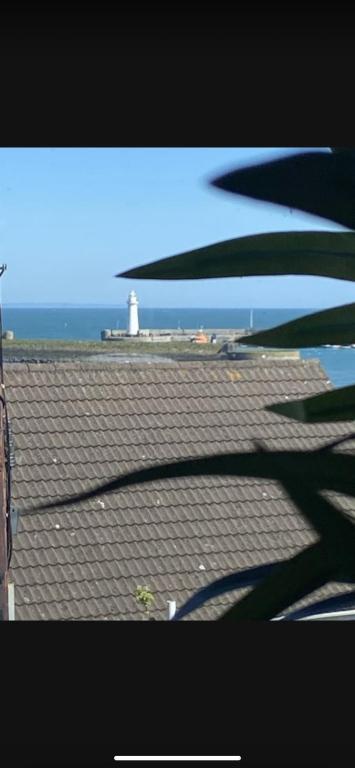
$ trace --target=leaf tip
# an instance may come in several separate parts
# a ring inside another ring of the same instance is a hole
[[[223,174],[223,175],[214,178],[210,181],[210,185],[218,189],[222,189],[224,191],[235,191],[231,186],[231,181],[234,176],[234,171]]]
[[[248,346],[252,345],[253,346],[262,346],[259,341],[260,335],[258,332],[257,334],[253,334],[244,336],[238,338],[238,344],[242,344]]]
[[[123,278],[132,277],[132,270],[128,270],[123,272],[115,274],[114,277],[119,278]]]

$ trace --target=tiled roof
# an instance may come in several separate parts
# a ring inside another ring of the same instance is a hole
[[[253,450],[253,439],[263,439],[272,449],[307,449],[349,432],[348,423],[301,425],[264,410],[264,405],[284,399],[312,395],[331,387],[318,361],[260,359],[256,361],[134,364],[51,363],[41,364],[8,364],[4,373],[17,464],[13,471],[13,502],[19,512],[32,505],[82,491],[125,472],[166,461],[219,452]],[[196,477],[155,482],[122,490],[71,507],[22,516],[14,543],[11,574],[16,586],[16,619],[142,619],[146,616],[133,595],[138,585],[147,585],[156,598],[150,617],[167,618],[167,600],[176,599],[178,607],[197,589],[216,578],[235,570],[294,555],[315,537],[277,483],[249,478]],[[231,599],[227,595],[195,613],[194,618],[214,618]]]

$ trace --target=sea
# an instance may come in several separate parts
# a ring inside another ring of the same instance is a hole
[[[97,341],[101,339],[101,329],[118,329],[125,330],[127,326],[127,307],[5,307],[3,309],[3,330],[13,330],[16,339],[90,340]],[[208,308],[149,308],[139,307],[139,327],[153,330],[166,328],[171,329],[248,329],[251,324],[255,331],[273,327],[318,310],[306,309],[256,309],[225,308],[216,309]],[[301,350],[301,357],[306,358],[318,358],[333,385],[337,387],[349,385],[355,383],[355,349],[332,349],[320,347]]]

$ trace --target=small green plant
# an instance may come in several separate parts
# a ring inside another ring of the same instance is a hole
[[[138,585],[136,589],[134,594],[137,601],[145,610],[148,614],[150,608],[154,601],[154,596],[147,586],[142,586]]]

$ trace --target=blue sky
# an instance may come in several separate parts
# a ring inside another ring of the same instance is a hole
[[[174,282],[132,281],[113,278],[114,274],[128,268],[225,239],[261,232],[309,229],[342,229],[329,222],[294,211],[241,198],[210,187],[207,181],[220,173],[260,159],[266,160],[292,153],[300,148],[30,148],[1,148],[0,153],[0,261],[8,264],[8,269],[1,281],[3,303],[55,303],[123,305],[131,288],[137,292],[142,307],[293,307],[305,308],[326,307],[355,300],[354,284],[329,279],[301,277],[255,278]]]

